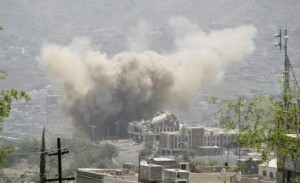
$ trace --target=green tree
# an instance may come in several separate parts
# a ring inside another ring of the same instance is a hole
[[[283,164],[286,159],[290,159],[295,163],[300,157],[300,153],[299,149],[300,145],[299,130],[300,129],[299,120],[297,116],[299,113],[299,109],[297,109],[296,101],[299,96],[299,92],[298,89],[282,85],[283,92],[278,96],[259,96],[251,99],[242,97],[237,97],[231,100],[225,100],[219,101],[214,97],[210,98],[209,103],[219,104],[216,114],[221,126],[225,127],[230,130],[234,129],[238,131],[236,140],[240,145],[242,147],[249,147],[254,149],[257,151],[262,153],[262,161],[267,161],[272,157],[271,154],[275,152],[281,156],[280,161],[278,161],[278,167],[284,168]]]
[[[30,100],[30,98],[28,94],[24,91],[15,89],[10,89],[6,90],[0,90],[0,132],[4,131],[3,130],[3,128],[4,118],[8,118],[14,101],[25,100],[26,102]],[[13,152],[13,146],[10,145],[5,142],[1,141],[0,144],[0,167],[2,167],[5,163],[5,162],[7,155]],[[7,74],[4,70],[0,70],[0,79],[6,79],[4,78],[8,75]],[[0,30],[4,29],[1,26],[0,25]]]
[[[41,151],[40,158],[40,181],[41,183],[45,183],[46,182],[45,178],[46,172],[46,154],[47,156],[45,141],[45,127],[43,128],[42,137]]]

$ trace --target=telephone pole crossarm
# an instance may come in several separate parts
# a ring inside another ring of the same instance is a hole
[[[49,153],[47,154],[50,156],[54,156],[55,154],[58,158],[58,178],[45,179],[47,183],[48,182],[52,182],[57,181],[60,183],[61,183],[65,180],[75,180],[75,177],[71,177],[65,178],[62,177],[62,155],[65,154],[69,153],[68,149],[66,148],[62,149],[61,146],[61,139],[59,138],[57,138],[57,152]]]

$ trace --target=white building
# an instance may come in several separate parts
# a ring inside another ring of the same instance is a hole
[[[159,140],[159,137],[162,132],[170,132],[179,131],[179,122],[176,117],[173,113],[166,111],[162,113],[159,113],[151,119],[144,121],[146,120],[139,121],[129,122],[128,126],[128,130],[129,138],[134,140],[135,141],[144,141],[146,136],[148,135],[152,136],[157,140]]]
[[[264,179],[274,179],[276,178],[277,168],[277,159],[275,158],[268,162],[263,163],[259,165],[258,164],[259,172],[259,177],[263,178]]]
[[[215,128],[205,128],[204,135],[204,146],[212,146],[225,147],[232,146],[233,144],[236,132],[234,131],[226,131],[225,129]]]
[[[175,132],[165,132],[161,133],[159,140],[159,149],[162,155],[163,154],[171,154],[179,152],[185,150],[194,150],[199,146],[203,146],[204,128],[205,127],[196,127],[188,126],[184,125],[179,131]]]

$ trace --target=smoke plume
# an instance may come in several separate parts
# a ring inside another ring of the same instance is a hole
[[[157,111],[171,106],[185,108],[196,95],[204,85],[216,83],[221,79],[227,65],[242,60],[254,51],[254,45],[253,40],[257,30],[252,26],[243,26],[208,32],[203,31],[199,26],[183,18],[175,18],[170,21],[170,26],[174,31],[174,48],[172,52],[165,54],[159,54],[153,51],[135,52],[123,52],[115,55],[110,58],[104,53],[92,49],[87,39],[76,39],[68,46],[49,44],[44,46],[41,53],[41,63],[51,78],[63,88],[64,93],[62,101],[63,108],[66,114],[71,117],[73,124],[82,131],[90,134],[91,130],[87,125],[96,125],[98,133],[100,138],[108,133],[115,134],[113,130],[116,125],[116,121],[120,121],[120,129],[126,132],[127,121],[145,118],[153,115]]]

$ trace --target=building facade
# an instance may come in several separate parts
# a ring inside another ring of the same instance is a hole
[[[226,147],[230,147],[234,146],[235,132],[233,131],[225,131],[224,129],[216,128],[205,128],[204,137],[204,146],[211,146]]]
[[[170,154],[170,155],[186,150],[186,151],[191,150],[195,150],[197,146],[203,146],[204,128],[202,127],[198,127],[184,126],[179,130],[181,131],[173,132],[165,132],[161,133],[159,140],[159,150],[161,154]]]
[[[146,121],[145,120],[139,121],[129,122],[128,126],[128,130],[129,138],[135,141],[145,141],[146,136],[150,136],[157,140],[159,140],[160,134],[163,132],[170,132],[179,131],[179,121],[178,121],[176,116],[170,112],[166,111],[167,112],[159,113],[151,119]]]

